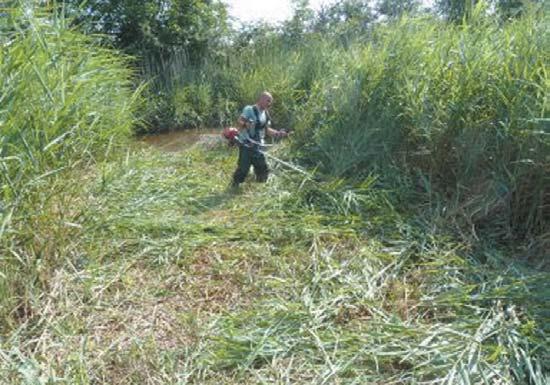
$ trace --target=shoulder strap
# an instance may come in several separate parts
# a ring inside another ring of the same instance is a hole
[[[256,105],[253,105],[253,109],[256,119],[256,124],[259,125],[260,125],[260,120],[259,111]],[[264,127],[266,127],[268,126],[270,121],[271,121],[271,117],[267,109],[265,110],[264,110],[266,117],[266,119]]]
[[[268,110],[265,110],[266,116],[266,127],[269,126],[273,127],[272,126],[272,122],[270,114]]]

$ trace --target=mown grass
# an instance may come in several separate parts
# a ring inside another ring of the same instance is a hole
[[[495,250],[475,251],[441,232],[419,224],[414,217],[391,208],[392,196],[380,186],[359,186],[302,180],[301,176],[277,167],[267,186],[247,182],[238,194],[225,190],[237,157],[229,148],[196,146],[189,151],[162,153],[150,148],[131,148],[117,160],[102,162],[95,169],[73,172],[64,182],[80,181],[71,209],[70,227],[56,233],[54,251],[62,256],[62,262],[44,276],[46,291],[32,299],[32,311],[1,338],[0,373],[5,383],[128,384],[232,384],[293,383],[299,384],[412,383],[466,384],[470,383],[541,384],[548,380],[548,274],[527,268]],[[51,232],[51,223],[36,223],[36,234]],[[58,203],[51,200],[42,210],[54,212]]]

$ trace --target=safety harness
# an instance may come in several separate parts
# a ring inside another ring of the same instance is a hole
[[[260,113],[257,106],[253,105],[252,107],[255,115],[256,120],[255,121],[253,130],[247,128],[247,132],[250,139],[257,142],[262,142],[265,135],[265,131],[266,127],[270,124],[271,120],[268,110],[264,110],[266,117],[265,123],[262,125],[260,118]]]

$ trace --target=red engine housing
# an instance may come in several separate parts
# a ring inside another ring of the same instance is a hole
[[[226,139],[231,143],[234,143],[236,140],[237,135],[238,137],[239,132],[237,128],[233,127],[226,127],[223,129],[222,136]]]

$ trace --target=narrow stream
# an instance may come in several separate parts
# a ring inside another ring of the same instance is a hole
[[[221,137],[222,129],[209,128],[207,129],[194,129],[182,130],[150,135],[146,135],[140,138],[142,142],[167,152],[176,152],[184,150],[196,143],[205,139],[212,140],[216,140]]]

